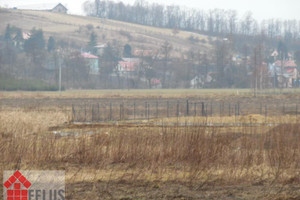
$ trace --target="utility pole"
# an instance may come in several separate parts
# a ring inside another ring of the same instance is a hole
[[[58,48],[57,53],[58,64],[59,70],[59,84],[58,82],[59,88],[59,92],[61,93],[62,78],[62,68],[61,70],[62,67],[60,53],[63,52],[59,49]]]
[[[61,92],[61,83],[62,75],[61,66],[60,57],[59,60],[59,92]]]

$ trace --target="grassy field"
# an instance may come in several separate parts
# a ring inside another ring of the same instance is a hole
[[[0,92],[0,98],[102,98],[106,97],[111,98],[118,97],[131,98],[154,97],[158,98],[160,97],[164,98],[188,97],[198,96],[199,97],[202,95],[222,95],[226,96],[231,95],[238,95],[242,93],[249,93],[252,91],[249,89],[189,89],[154,89],[152,90],[76,90],[64,91],[60,93],[58,92],[6,92],[4,91]]]
[[[88,17],[61,14],[42,11],[20,10],[16,10],[0,9],[0,15],[1,21],[0,28],[0,32],[4,33],[7,24],[21,28],[25,31],[29,31],[34,27],[43,29],[46,36],[53,36],[57,39],[63,39],[68,42],[76,44],[81,46],[85,46],[89,39],[91,32],[94,31],[98,36],[98,43],[104,43],[111,42],[115,40],[118,41],[119,45],[124,46],[127,42],[135,48],[158,50],[159,46],[167,39],[173,46],[174,51],[173,52],[174,56],[178,56],[192,48],[204,52],[208,52],[211,50],[211,46],[208,41],[208,37],[195,33],[181,31],[175,35],[173,34],[171,29],[167,29],[151,27],[111,20]],[[192,44],[188,39],[190,36],[207,41],[204,43]],[[87,28],[87,25],[94,27],[91,29]]]
[[[0,98],[153,98],[180,98],[203,97],[228,97],[232,96],[241,97],[248,97],[254,96],[253,89],[154,89],[150,90],[71,90],[59,92],[25,92],[22,91],[18,92],[10,92],[0,91]],[[270,89],[258,92],[258,97],[272,95],[276,98],[286,98],[286,95],[296,95],[300,94],[300,89],[287,89],[283,90],[275,89],[277,90]]]
[[[66,170],[67,199],[200,199],[300,199],[300,173],[299,169],[300,153],[299,138],[300,126],[297,116],[293,115],[277,116],[270,116],[270,120],[279,125],[268,125],[252,126],[243,125],[226,127],[208,126],[191,126],[187,123],[196,123],[204,121],[211,123],[226,123],[234,121],[245,123],[251,123],[264,122],[264,116],[256,115],[233,117],[226,116],[220,117],[194,117],[166,118],[151,120],[144,120],[139,124],[130,123],[126,121],[92,124],[73,124],[70,107],[60,106],[58,99],[63,98],[83,98],[97,97],[101,98],[114,97],[111,91],[69,91],[64,93],[6,92],[1,94],[2,101],[6,99],[35,102],[35,99],[58,101],[53,107],[45,103],[38,106],[2,106],[0,112],[0,171],[17,169],[26,170],[34,169],[45,170]],[[145,96],[181,97],[186,98],[189,94],[194,95],[195,91],[154,90],[149,91],[117,91],[118,95],[133,99],[140,95]],[[235,90],[215,91],[213,97],[218,96],[218,92],[222,92],[219,98],[223,95],[232,96]],[[284,99],[285,96],[272,95],[270,98]],[[169,125],[167,124],[181,121],[182,125]],[[250,101],[255,98],[247,96],[240,96]],[[210,92],[197,94],[210,96]]]

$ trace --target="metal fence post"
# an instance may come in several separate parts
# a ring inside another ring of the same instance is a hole
[[[177,107],[176,112],[176,116],[179,117],[179,101],[177,101]]]
[[[158,118],[158,101],[156,101],[156,118]]]
[[[94,122],[94,105],[92,103],[92,110],[91,114],[92,112],[91,121]]]
[[[186,103],[186,115],[189,116],[189,100],[187,100]]]
[[[87,118],[86,107],[86,103],[84,106],[85,119],[84,121],[87,122]]]
[[[74,104],[72,104],[72,122],[76,121],[75,120],[75,111]]]
[[[147,106],[147,110],[148,122],[150,118],[150,103],[148,103]]]
[[[145,119],[147,119],[147,104],[149,103],[145,102]]]
[[[169,117],[169,101],[167,101],[167,117]]]
[[[97,107],[98,105],[97,112],[97,121],[100,122],[101,120],[100,106],[98,102],[98,104]]]
[[[134,120],[136,119],[136,102],[134,102],[133,106],[133,110]]]
[[[265,123],[267,123],[268,111],[268,107],[269,106],[265,105]]]
[[[120,116],[120,122],[122,119],[122,104],[120,104],[120,114],[119,112]]]
[[[110,103],[110,115],[109,118],[110,116],[110,121],[112,121],[112,103]]]
[[[212,100],[210,105],[211,109],[211,118],[213,115],[213,109]]]

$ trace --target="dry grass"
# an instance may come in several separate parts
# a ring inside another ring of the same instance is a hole
[[[277,181],[281,182],[298,175],[300,149],[298,144],[300,140],[298,134],[300,126],[292,125],[273,129],[267,133],[261,135],[258,128],[250,133],[244,128],[235,133],[218,129],[210,129],[203,127],[148,127],[122,127],[98,128],[97,134],[62,137],[58,137],[47,131],[50,127],[62,125],[69,120],[67,114],[59,111],[33,111],[20,109],[13,111],[2,111],[0,116],[1,126],[1,163],[2,168],[29,168],[33,167],[70,170],[69,176],[79,182],[78,174],[73,174],[76,169],[83,173],[91,167],[98,173],[86,173],[97,179],[131,179],[138,180],[142,179],[149,180],[177,180],[204,183],[219,180],[223,182],[232,183],[242,181],[250,182],[261,181]],[[89,175],[84,178],[90,181]]]
[[[16,108],[17,109],[2,110],[0,113],[0,133],[4,136],[10,137],[12,136],[17,137],[31,135],[36,135],[47,132],[50,127],[61,125],[68,122],[70,120],[70,116],[64,111],[57,109],[52,109],[42,110],[38,111],[33,109],[32,110],[27,108],[26,109]]]
[[[218,96],[219,98],[223,96],[229,97],[234,95],[235,96],[246,96],[240,93],[250,92],[249,89],[204,89],[199,90],[195,89],[155,89],[153,90],[73,90],[61,92],[62,93],[56,92],[0,92],[0,99],[11,98],[15,99],[30,98],[40,99],[45,98],[204,98]]]
[[[83,188],[92,185],[93,189],[84,193],[85,198],[96,198],[99,184],[105,188],[124,183],[141,188],[138,184],[150,185],[151,190],[161,189],[166,190],[164,184],[173,183],[178,183],[192,187],[198,191],[208,187],[223,187],[227,185],[237,186],[241,184],[255,187],[258,185],[266,189],[255,195],[256,189],[250,194],[241,194],[251,198],[265,197],[265,192],[273,192],[267,199],[281,198],[286,199],[300,196],[297,192],[289,195],[285,194],[278,195],[277,190],[287,186],[286,191],[294,192],[288,185],[297,186],[300,182],[299,160],[300,156],[300,125],[294,116],[276,116],[268,118],[276,123],[286,124],[272,127],[265,126],[255,127],[242,126],[238,127],[197,127],[186,125],[176,126],[170,126],[166,124],[175,122],[188,123],[210,122],[215,123],[229,123],[235,120],[242,123],[259,123],[264,121],[264,116],[254,115],[239,117],[210,117],[206,118],[198,117],[175,118],[158,120],[162,125],[158,126],[152,125],[154,121],[146,122],[147,126],[139,125],[133,126],[104,124],[95,126],[91,125],[80,126],[69,124],[71,120],[71,110],[48,106],[36,108],[34,107],[18,108],[2,107],[0,114],[0,170],[17,169],[66,170],[66,176],[67,186],[73,185],[68,199],[81,199],[83,194],[82,189],[74,192],[73,186]],[[61,136],[53,131],[73,133],[66,136]],[[148,197],[146,191],[141,189],[141,193]],[[99,193],[106,192],[103,187]],[[175,191],[170,190],[168,196]],[[225,197],[221,195],[217,199]]]

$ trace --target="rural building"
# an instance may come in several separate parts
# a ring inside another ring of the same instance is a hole
[[[158,79],[153,78],[152,80],[151,78],[151,88],[160,89],[162,88],[162,84],[160,80]]]
[[[68,9],[60,3],[59,4],[55,6],[55,7],[50,10],[51,12],[60,13],[67,14]]]
[[[286,60],[280,61],[282,60],[278,60],[273,63],[273,64],[269,66],[269,71],[273,85],[273,87],[275,83],[275,87],[289,88],[294,87],[296,82],[298,73],[297,66],[294,60]]]
[[[123,58],[122,60],[118,62],[117,68],[117,72],[120,77],[127,77],[131,78],[135,76],[136,72],[137,71],[140,64],[140,59],[136,58]]]
[[[100,73],[99,66],[98,56],[96,56],[92,54],[86,52],[82,52],[84,53],[81,53],[81,55],[88,63],[90,70],[90,74],[94,75],[98,75]]]
[[[103,43],[105,44],[99,44],[94,47],[97,49],[97,55],[103,56],[106,48],[107,48],[107,44]]]
[[[60,3],[52,3],[48,4],[49,3],[45,4],[36,4],[32,5],[20,6],[17,8],[15,9],[32,10],[47,11],[51,12],[60,13],[66,14],[68,10],[65,6]]]
[[[191,89],[196,89],[201,88],[203,84],[201,78],[197,76],[190,81]]]

